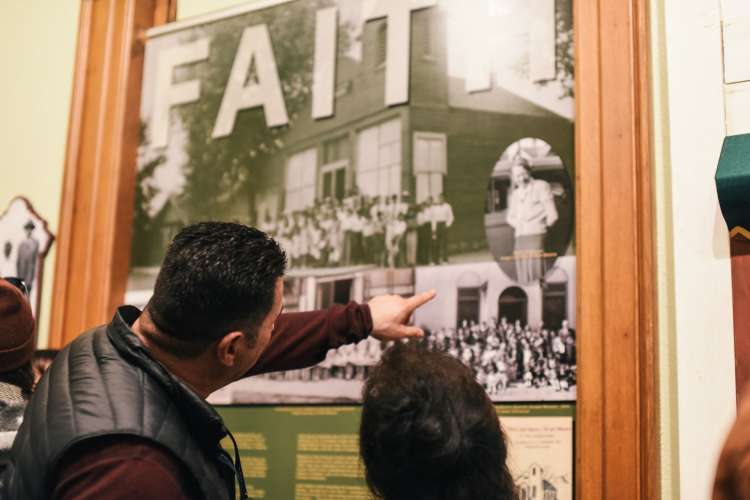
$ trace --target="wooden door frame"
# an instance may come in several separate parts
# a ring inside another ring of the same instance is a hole
[[[576,69],[576,214],[578,269],[578,392],[576,450],[576,496],[580,499],[654,499],[659,497],[658,391],[656,348],[651,153],[648,0],[578,0],[574,2]],[[131,241],[140,94],[145,29],[175,19],[176,0],[82,0],[77,54],[67,148],[50,331],[50,347],[63,346],[85,329],[107,321],[124,296]]]
[[[651,136],[652,132],[648,0],[580,0],[575,2],[576,82],[577,112],[576,116],[577,222],[579,365],[576,454],[578,499],[657,499],[660,494],[656,304],[654,253]]]
[[[50,347],[55,348],[65,345],[85,329],[105,322],[124,296],[131,243],[136,156],[139,139],[139,109],[144,51],[144,30],[176,19],[176,0],[81,0],[78,37],[61,204],[49,340]]]

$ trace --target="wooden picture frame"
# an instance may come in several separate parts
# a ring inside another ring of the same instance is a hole
[[[651,499],[659,497],[658,393],[651,183],[651,129],[648,39],[648,4],[646,0],[605,0],[574,1],[576,57],[576,122],[578,294],[579,363],[576,452],[576,487],[578,499]],[[109,320],[116,306],[122,302],[126,285],[131,238],[140,91],[144,46],[143,30],[175,19],[176,0],[82,0],[73,96],[69,128],[50,331],[50,347],[62,347],[86,329]]]

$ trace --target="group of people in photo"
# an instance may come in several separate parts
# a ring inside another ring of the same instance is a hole
[[[441,328],[435,331],[426,331],[424,341],[430,350],[445,352],[459,359],[474,372],[477,380],[491,396],[499,394],[510,387],[541,388],[550,387],[557,391],[569,391],[576,383],[576,356],[575,333],[565,320],[557,330],[541,326],[522,325],[520,320],[511,323],[503,317],[499,321],[481,322],[463,320],[457,328]]]
[[[448,231],[454,222],[454,214],[451,206],[442,195],[427,198],[419,203],[413,203],[408,192],[386,196],[370,196],[361,194],[355,189],[341,200],[331,197],[316,201],[312,206],[299,210],[286,212],[275,219],[267,211],[258,227],[276,239],[286,251],[292,268],[335,267],[358,265],[373,265],[392,268],[444,263],[448,262]]]
[[[456,358],[473,371],[477,381],[483,386],[490,396],[497,396],[511,387],[532,388],[550,388],[556,391],[568,391],[576,385],[576,355],[575,332],[565,320],[559,329],[522,325],[520,320],[509,322],[503,317],[499,321],[481,322],[463,320],[457,328],[440,328],[432,331],[425,329],[425,337],[418,341],[410,341],[425,350],[446,353]],[[379,361],[382,353],[389,345],[370,337],[357,343],[330,350],[324,361],[314,367],[266,375],[269,379],[291,381],[319,381],[336,379],[361,381],[366,379],[370,371]]]
[[[331,349],[327,352],[326,357],[322,362],[313,367],[266,374],[265,377],[272,380],[297,381],[315,381],[339,379],[344,380],[355,380],[362,381],[366,379],[370,371],[380,360],[383,350],[389,347],[388,343],[381,342],[373,337],[369,337],[354,344],[347,344],[337,349]]]

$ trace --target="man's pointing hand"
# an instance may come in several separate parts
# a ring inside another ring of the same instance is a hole
[[[376,296],[368,302],[373,323],[372,336],[380,340],[387,341],[405,338],[421,338],[424,334],[423,329],[413,326],[407,325],[412,314],[416,309],[435,297],[436,292],[432,290],[408,298],[404,298],[398,295],[388,295]]]

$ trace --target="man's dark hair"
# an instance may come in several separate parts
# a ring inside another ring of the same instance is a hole
[[[154,323],[164,335],[182,341],[179,349],[171,348],[175,353],[189,355],[199,353],[209,344],[231,331],[243,331],[251,342],[255,341],[259,325],[272,308],[277,278],[284,276],[286,257],[279,244],[260,230],[235,223],[217,222],[203,222],[185,228],[177,234],[168,249],[155,284],[154,292],[147,309]]]
[[[386,351],[366,383],[363,392],[363,408],[360,431],[360,451],[365,467],[368,486],[377,497],[387,500],[515,500],[517,496],[512,477],[506,464],[507,454],[505,439],[493,406],[482,387],[476,382],[471,371],[455,359],[442,353],[419,350],[416,346],[397,345]]]

